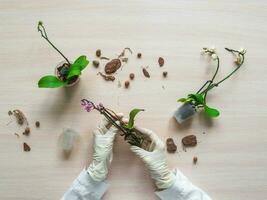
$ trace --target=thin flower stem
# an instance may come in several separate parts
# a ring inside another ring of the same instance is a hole
[[[201,94],[205,94],[206,93],[215,87],[217,87],[223,82],[229,78],[243,65],[245,58],[244,54],[243,54],[238,51],[232,49],[226,48],[224,48],[228,51],[233,52],[238,52],[238,55],[241,56],[241,62],[238,66],[237,68],[236,68],[224,78],[216,83],[211,84],[208,88],[201,92]]]
[[[116,119],[115,121],[113,117],[104,107],[103,110],[104,111],[100,111],[112,124],[113,125],[120,130],[125,134],[128,134],[128,132],[122,127],[116,123]]]
[[[212,83],[213,85],[213,82],[215,78],[218,73],[218,72],[220,65],[220,61],[218,56],[216,60],[217,60],[217,65],[216,70],[207,88],[209,88]],[[207,90],[204,94],[204,101],[206,104],[206,100],[208,91]]]
[[[54,49],[66,60],[69,65],[71,65],[69,61],[65,55],[50,41],[47,35],[45,28],[42,23],[39,22],[38,25],[38,30],[41,34],[41,35]]]
[[[124,135],[125,140],[131,141],[130,144],[136,144],[134,145],[139,146],[141,145],[141,141],[140,140],[132,131],[125,128],[124,127],[117,124],[116,121],[118,121],[122,124],[124,124],[121,119],[117,116],[115,112],[109,109],[105,108],[103,108],[103,113],[106,118],[110,121],[111,121],[113,125],[114,125],[120,130],[124,133],[122,136]],[[112,113],[112,114],[110,113],[111,111]]]
[[[211,80],[210,80],[206,81],[206,82],[197,92],[197,94],[201,92],[201,91],[207,84],[211,82]]]

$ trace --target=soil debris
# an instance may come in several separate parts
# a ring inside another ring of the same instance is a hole
[[[102,60],[110,60],[110,58],[102,56],[102,57],[99,58]]]
[[[9,116],[13,115],[13,112],[9,110],[8,113]]]
[[[24,141],[23,146],[23,148],[25,152],[27,152],[31,151],[31,150],[30,146],[26,143]]]
[[[118,87],[120,88],[121,87],[121,83],[119,79],[118,81]]]
[[[119,54],[118,58],[126,56],[125,55],[126,50],[127,50],[132,54],[133,53],[131,49],[129,47],[125,47],[127,48],[124,48],[122,52]]]
[[[97,50],[96,51],[96,56],[99,57],[101,56],[101,50],[99,49]]]
[[[99,61],[95,60],[94,59],[92,63],[95,68],[98,68],[99,66]]]
[[[127,63],[128,62],[128,58],[122,58],[121,61]]]
[[[193,163],[196,164],[198,160],[198,159],[195,155],[193,158]]]
[[[105,72],[106,74],[110,74],[114,73],[121,67],[121,63],[120,59],[114,59],[110,61],[105,65]]]
[[[195,135],[187,135],[189,136],[185,136],[182,140],[182,144],[185,146],[183,147],[192,147],[197,145],[197,139]]]
[[[144,68],[143,69],[143,73],[145,77],[150,78],[150,75],[148,71]]]
[[[15,133],[13,134],[16,135],[19,139],[20,135],[16,133]]]
[[[115,77],[111,75],[106,75],[100,72],[98,74],[104,78],[104,80],[109,81],[114,81],[115,79]]]
[[[164,64],[164,59],[161,57],[159,57],[158,62],[160,67],[162,67]]]
[[[129,81],[125,81],[124,86],[125,84],[125,88],[128,88],[130,84],[130,82]]]
[[[36,120],[35,125],[38,129],[40,127],[40,123],[41,122],[37,121]]]
[[[168,138],[166,141],[167,151],[170,153],[175,153],[177,149],[177,147],[172,138]]]
[[[23,133],[23,135],[24,135],[28,136],[30,133],[30,128],[28,127],[26,127]]]
[[[135,74],[134,73],[130,73],[129,77],[132,81],[135,77]]]
[[[137,55],[137,58],[141,58],[142,56],[141,52],[140,54],[139,52]]]
[[[17,109],[13,111],[13,113],[16,118],[17,122],[19,125],[23,125],[24,123],[28,124],[28,122],[25,116],[22,112],[23,111],[21,111]]]
[[[166,78],[168,74],[168,72],[166,71],[163,72],[163,77],[165,77]]]

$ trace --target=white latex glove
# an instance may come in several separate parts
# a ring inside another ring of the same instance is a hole
[[[155,148],[153,152],[149,152],[143,149],[136,146],[132,146],[130,147],[133,152],[141,158],[148,168],[151,176],[155,181],[155,183],[158,189],[166,189],[172,186],[174,183],[176,179],[174,174],[168,169],[167,164],[165,149],[165,145],[164,144],[160,139],[153,131],[146,129],[136,128],[140,131],[145,134],[149,136],[155,144]]]
[[[89,173],[93,180],[98,181],[103,181],[106,179],[108,172],[108,167],[110,164],[112,160],[112,151],[113,143],[115,136],[118,133],[118,129],[114,126],[109,127],[111,128],[106,128],[110,125],[109,124],[108,120],[104,118],[103,121],[97,128],[94,132],[94,147],[93,160],[86,171]],[[122,113],[117,115],[122,116]]]

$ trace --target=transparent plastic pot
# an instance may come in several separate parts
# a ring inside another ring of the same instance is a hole
[[[58,69],[63,66],[64,63],[65,65],[66,61],[62,61],[59,63],[58,64],[55,69],[55,74],[61,81],[62,79],[62,77],[61,77]],[[70,87],[73,86],[79,82],[80,78],[79,76],[72,78],[72,80],[68,83],[64,86],[66,87]]]
[[[177,122],[180,124],[189,119],[193,117],[197,112],[196,108],[195,107],[195,106],[188,102],[183,104],[175,111],[174,116]]]

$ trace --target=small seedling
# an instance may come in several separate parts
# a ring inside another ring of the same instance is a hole
[[[125,140],[130,144],[136,146],[137,146],[146,150],[151,151],[154,149],[154,145],[151,140],[151,139],[146,136],[136,129],[134,127],[134,122],[135,118],[139,112],[144,111],[143,109],[137,109],[137,108],[132,110],[129,115],[129,120],[127,123],[123,122],[121,118],[117,116],[115,112],[109,109],[104,107],[101,103],[97,105],[96,105],[92,102],[86,99],[81,100],[81,104],[87,112],[89,112],[93,110],[97,110],[98,111],[105,116],[106,119],[113,125],[120,130],[120,136],[124,136],[124,140]],[[116,121],[120,121],[117,124]]]
[[[81,74],[82,70],[84,70],[89,63],[85,55],[79,56],[72,64],[69,60],[50,40],[48,37],[46,30],[43,24],[43,22],[39,21],[38,24],[37,29],[40,33],[43,38],[63,57],[65,61],[59,66],[56,69],[56,76],[54,75],[48,75],[41,78],[38,83],[39,88],[56,88],[65,86],[70,85],[72,85],[78,81],[79,77]]]
[[[216,82],[215,83],[215,79],[218,73],[220,65],[220,60],[218,56],[213,48],[203,48],[205,54],[207,54],[211,56],[212,60],[216,61],[217,65],[215,72],[211,79],[207,81],[206,82],[196,93],[188,94],[187,97],[178,99],[177,101],[183,103],[183,105],[179,108],[175,114],[176,119],[180,123],[184,121],[189,118],[196,113],[197,109],[203,109],[208,116],[211,117],[218,117],[221,113],[216,109],[209,106],[208,107],[207,100],[207,96],[210,91],[216,87],[217,87],[222,83],[233,75],[244,63],[246,50],[243,49],[237,50],[226,48],[224,49],[232,53],[236,58],[235,62],[236,68],[230,73],[222,79]]]

